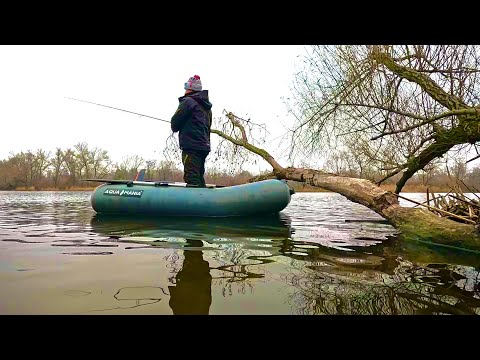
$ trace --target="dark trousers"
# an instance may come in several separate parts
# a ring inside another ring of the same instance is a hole
[[[205,162],[208,152],[200,151],[195,151],[184,150],[182,153],[182,162],[184,166],[184,182],[190,185],[195,185],[199,187],[206,187],[204,178],[205,168]]]

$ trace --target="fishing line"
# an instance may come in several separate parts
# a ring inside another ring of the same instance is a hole
[[[118,108],[101,104],[96,103],[84,100],[67,97],[65,97],[65,98],[77,101],[88,103],[92,104],[109,108],[113,109],[130,113],[138,115],[144,117],[146,117],[161,121],[165,122],[170,123],[170,121],[165,120],[150,116],[134,112]]]

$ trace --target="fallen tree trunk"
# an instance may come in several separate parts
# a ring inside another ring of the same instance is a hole
[[[389,221],[389,223],[399,230],[404,238],[435,243],[436,244],[480,251],[480,234],[474,225],[463,224],[446,218],[440,217],[427,210],[400,206],[395,194],[380,187],[367,179],[350,178],[322,172],[317,170],[297,168],[286,168],[281,171],[277,171],[251,180],[256,181],[267,178],[275,178],[301,182],[341,194],[351,201],[361,204],[371,209]]]
[[[387,220],[392,225],[401,232],[401,236],[405,239],[433,243],[439,245],[476,251],[480,251],[480,233],[478,228],[473,225],[464,224],[436,215],[430,211],[419,208],[405,207],[400,206],[396,195],[365,179],[351,178],[323,172],[318,170],[299,168],[284,168],[265,150],[249,144],[244,131],[240,140],[231,137],[218,130],[212,130],[212,132],[230,141],[236,145],[241,146],[261,157],[272,166],[273,172],[268,174],[256,177],[250,180],[251,182],[270,178],[274,178],[301,182],[340,194],[352,201],[368,207]],[[240,125],[233,114],[228,112],[227,116],[235,127]]]

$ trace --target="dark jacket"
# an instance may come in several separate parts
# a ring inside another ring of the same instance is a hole
[[[212,119],[211,104],[208,97],[208,90],[202,90],[202,91],[190,93],[179,98],[179,106],[175,113],[171,119],[171,128],[173,132],[179,131],[179,145],[182,150],[199,151],[210,151],[210,131]]]

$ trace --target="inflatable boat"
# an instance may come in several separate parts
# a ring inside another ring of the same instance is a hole
[[[273,179],[239,185],[223,187],[207,184],[207,188],[192,187],[182,183],[178,183],[126,180],[110,180],[88,179],[88,181],[106,182],[94,190],[91,196],[91,205],[96,212],[102,214],[154,214],[170,216],[226,217],[235,216],[251,216],[278,213],[288,205],[294,192],[284,181]]]

